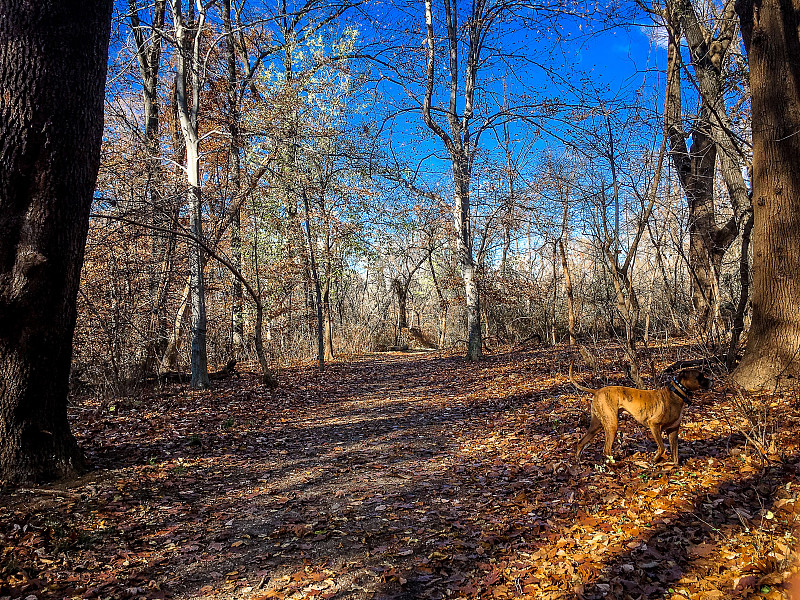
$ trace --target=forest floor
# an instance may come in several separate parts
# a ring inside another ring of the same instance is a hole
[[[598,598],[787,598],[797,587],[800,398],[795,394],[753,400],[779,429],[768,461],[739,430],[745,420],[722,388],[697,396],[685,413],[681,435],[681,466],[648,463],[655,446],[643,427],[624,417],[615,447],[616,463],[601,459],[602,434],[587,447],[581,465],[572,460],[573,447],[588,423],[588,397],[568,383],[569,350],[560,347],[499,352],[474,365],[451,353],[380,354],[339,360],[321,373],[310,367],[283,370],[279,389],[260,387],[254,374],[217,382],[209,392],[193,392],[180,384],[114,399],[77,398],[69,408],[73,428],[95,470],[80,480],[34,488],[7,489],[0,494],[0,599],[90,598],[258,600],[265,599],[516,598],[588,600]],[[659,370],[689,351],[676,346],[653,354],[649,363]],[[601,373],[621,373],[621,363],[609,349]],[[607,384],[583,371],[579,378],[589,386]]]

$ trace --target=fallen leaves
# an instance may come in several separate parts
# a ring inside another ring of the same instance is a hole
[[[251,378],[221,383],[211,392],[196,393],[174,386],[169,392],[115,400],[113,410],[87,400],[72,415],[75,430],[98,471],[66,489],[16,490],[0,502],[0,597],[75,598],[360,599],[419,598],[685,598],[780,597],[797,568],[797,440],[791,427],[780,434],[784,461],[764,467],[742,438],[730,434],[722,395],[690,408],[681,448],[684,460],[680,467],[649,464],[653,445],[645,431],[622,418],[616,461],[600,462],[600,441],[587,447],[584,464],[574,464],[570,453],[585,424],[586,403],[555,366],[569,363],[562,348],[490,357],[476,366],[447,355],[371,357],[334,364],[322,375],[310,369],[285,374],[285,387],[268,391]],[[783,423],[796,423],[796,406],[783,402],[772,409],[786,411]]]

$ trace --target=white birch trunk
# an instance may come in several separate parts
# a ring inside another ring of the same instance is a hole
[[[205,20],[205,10],[201,3],[197,3],[198,16],[195,23],[190,24],[194,27],[194,34],[190,35],[184,17],[180,0],[170,0],[175,27],[175,34],[178,46],[176,91],[178,113],[186,150],[187,196],[189,206],[190,228],[195,239],[202,240],[202,203],[199,168],[198,110],[201,84],[199,53],[200,40]],[[191,324],[191,388],[204,389],[209,387],[208,369],[207,365],[205,296],[203,276],[203,254],[199,243],[190,243],[189,249],[191,304],[192,309]],[[191,104],[187,96],[187,84],[191,77]]]

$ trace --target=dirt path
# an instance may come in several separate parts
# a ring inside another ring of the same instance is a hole
[[[75,406],[74,425],[91,461],[101,469],[77,483],[0,497],[1,598],[216,598],[221,600],[275,598],[622,598],[746,598],[750,593],[779,598],[792,571],[793,527],[797,519],[796,446],[787,433],[800,422],[795,407],[785,406],[785,463],[764,469],[727,425],[723,396],[712,394],[690,408],[682,444],[682,467],[652,467],[644,461],[654,447],[643,429],[629,422],[622,425],[618,463],[594,465],[602,442],[587,447],[585,464],[575,466],[569,455],[585,424],[586,399],[565,382],[566,353],[552,349],[494,356],[474,367],[458,357],[435,354],[385,355],[334,364],[323,374],[310,370],[285,372],[282,388],[271,392],[248,378],[230,380],[203,394],[176,387],[151,396]]]

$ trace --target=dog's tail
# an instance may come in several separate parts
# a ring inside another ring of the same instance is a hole
[[[573,385],[580,390],[584,392],[593,394],[597,392],[597,390],[584,387],[575,381],[573,377],[573,370],[574,360],[572,360],[570,364],[569,371],[569,378]]]

